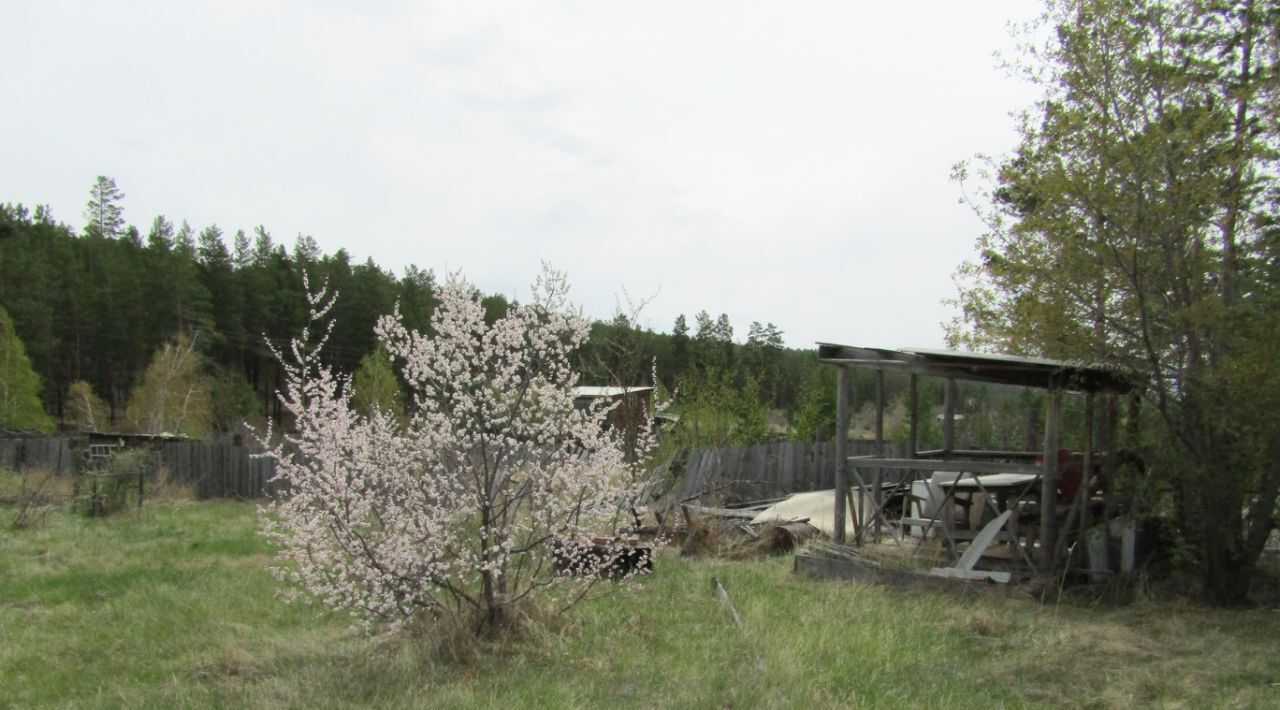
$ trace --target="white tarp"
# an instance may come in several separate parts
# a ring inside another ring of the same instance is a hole
[[[835,513],[835,489],[798,493],[763,510],[752,519],[752,525],[774,521],[782,522],[807,519],[810,524],[830,538],[834,535]],[[846,510],[845,526],[847,536],[854,533],[853,511]],[[852,489],[851,494],[853,502],[857,506],[861,495],[859,489]],[[870,517],[872,513],[871,503],[869,497],[865,504],[866,516]]]

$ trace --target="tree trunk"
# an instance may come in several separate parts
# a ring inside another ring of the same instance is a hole
[[[1203,591],[1206,601],[1215,606],[1241,606],[1247,602],[1257,558],[1249,561],[1239,548],[1240,539],[1229,530],[1211,524],[1204,530],[1203,552],[1205,556],[1203,568]]]

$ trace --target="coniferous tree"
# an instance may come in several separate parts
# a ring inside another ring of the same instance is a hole
[[[119,236],[125,228],[121,203],[124,197],[113,178],[99,175],[92,188],[90,198],[85,208],[86,226],[86,234],[109,239]]]
[[[676,319],[672,331],[672,354],[671,371],[673,376],[684,372],[689,364],[689,330],[685,316],[682,312]]]

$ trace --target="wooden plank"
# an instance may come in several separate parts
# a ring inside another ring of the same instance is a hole
[[[948,377],[945,382],[944,393],[944,410],[942,426],[944,443],[943,448],[947,453],[955,449],[955,410],[958,396],[954,377]]]
[[[875,446],[877,456],[884,457],[885,453],[884,448],[885,381],[883,369],[876,371],[876,395]],[[871,525],[871,532],[874,540],[878,540],[880,535],[883,515],[881,509],[884,503],[882,487],[882,470],[878,468],[873,472],[872,491],[872,497],[874,516]]]
[[[1041,493],[1040,538],[1041,560],[1041,571],[1047,573],[1052,572],[1057,562],[1056,547],[1057,534],[1056,519],[1058,452],[1060,445],[1060,436],[1059,431],[1062,399],[1060,390],[1050,390],[1047,394],[1045,437]]]
[[[798,482],[797,478],[798,474],[798,453],[800,444],[793,442],[786,442],[786,454],[784,464],[784,479],[786,483],[788,493],[796,492],[799,490],[797,486]]]
[[[878,458],[858,458],[849,460],[851,465],[866,469],[871,469],[876,467],[900,470],[946,471],[958,471],[978,474],[1013,473],[1036,474],[1041,472],[1041,467],[1028,464],[948,459],[900,459]]]
[[[982,529],[960,558],[955,567],[966,572],[972,571],[979,559],[1005,525],[1012,514],[1011,510],[1006,510],[986,525]]]
[[[759,511],[754,510],[703,506],[688,505],[686,508],[696,513],[709,516],[729,518],[750,520],[755,518]]]
[[[966,587],[968,580],[945,578],[851,561],[817,557],[804,553],[797,553],[794,559],[793,573],[815,578],[830,579],[892,585],[902,587],[920,587],[938,589],[960,589]]]
[[[769,496],[774,496],[778,494],[777,479],[773,472],[773,468],[770,464],[771,459],[770,452],[774,447],[769,445],[758,445],[752,448],[752,467],[756,472],[757,479],[762,481],[760,495],[753,497],[758,498]]]
[[[956,459],[963,458],[1003,458],[1033,460],[1040,455],[1039,451],[988,450],[976,449],[958,449],[948,452],[944,449],[932,449],[917,452],[916,458],[936,458],[940,457]]]
[[[917,458],[915,452],[918,447],[918,395],[917,374],[910,374],[909,389],[909,447],[911,452],[906,458]]]
[[[952,567],[932,568],[929,574],[941,578],[949,578],[975,582],[990,581],[1003,584],[1010,583],[1012,573],[1005,571],[965,570]]]
[[[838,369],[837,386],[837,418],[835,434],[835,457],[834,476],[835,482],[834,523],[833,538],[838,543],[844,543],[846,539],[846,503],[849,493],[849,487],[845,468],[847,455],[846,451],[849,419],[849,384],[847,367],[841,365]]]

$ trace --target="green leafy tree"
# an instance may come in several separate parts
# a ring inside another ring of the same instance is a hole
[[[362,359],[352,381],[352,406],[361,414],[368,417],[374,415],[375,411],[401,419],[405,416],[404,398],[390,356],[380,344],[374,351]]]
[[[680,381],[678,403],[675,408],[681,417],[679,425],[672,435],[680,446],[704,448],[747,445],[766,442],[770,436],[765,417],[765,407],[760,399],[758,386],[750,379],[739,385],[727,371],[714,368],[704,368],[687,373]]]
[[[166,343],[158,349],[130,398],[126,413],[129,424],[137,432],[148,434],[179,434],[195,438],[206,438],[211,434],[214,415],[212,396],[213,383],[205,372],[203,359],[195,348],[195,341],[180,333],[173,341]]]
[[[6,310],[0,307],[0,429],[18,429],[51,432],[54,427],[52,419],[43,410],[40,397],[41,387],[40,379],[33,369],[22,342],[18,337]]]
[[[94,391],[92,387],[87,381],[77,380],[71,384],[68,390],[66,406],[66,422],[80,431],[108,431],[110,424],[110,414],[106,404]]]
[[[1013,158],[985,163],[989,188],[974,197],[991,230],[979,240],[980,260],[960,269],[962,319],[951,332],[954,343],[1120,365],[1142,375],[1144,405],[1159,414],[1150,470],[1158,471],[1176,523],[1198,560],[1207,599],[1224,604],[1240,603],[1250,587],[1255,564],[1274,525],[1280,482],[1280,426],[1274,414],[1275,328],[1279,323],[1273,265],[1280,259],[1274,234],[1280,179],[1275,162],[1280,141],[1277,13],[1274,3],[1180,1],[1155,4],[1133,0],[1052,0],[1046,14],[1055,31],[1025,66],[1043,89],[1043,100],[1022,120],[1020,144]]]

